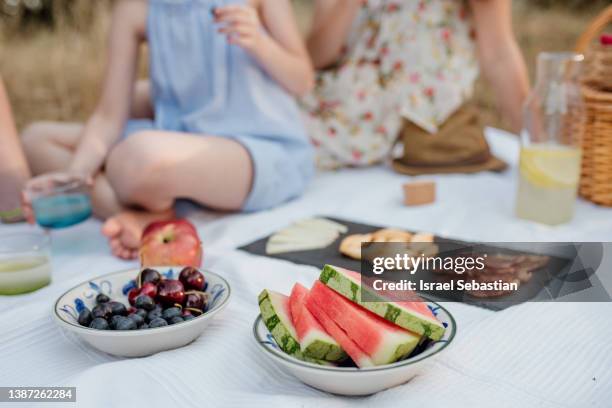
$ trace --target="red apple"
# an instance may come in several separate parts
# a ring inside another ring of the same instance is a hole
[[[153,222],[144,230],[141,241],[140,254],[141,263],[143,267],[150,266],[187,266],[200,267],[202,262],[202,248],[200,239],[194,226],[186,219],[167,221]]]

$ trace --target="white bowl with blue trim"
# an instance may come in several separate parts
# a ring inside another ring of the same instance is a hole
[[[204,274],[207,284],[205,291],[210,294],[210,301],[207,311],[194,319],[177,324],[156,328],[126,331],[98,330],[79,325],[77,321],[78,313],[85,307],[91,309],[96,305],[95,298],[100,293],[108,295],[111,299],[129,306],[127,294],[131,288],[135,287],[135,281],[140,269],[130,269],[104,275],[82,283],[70,289],[60,296],[54,305],[53,312],[55,320],[62,328],[75,333],[94,348],[110,354],[125,357],[141,357],[184,346],[190,343],[202,334],[213,318],[227,306],[231,293],[230,285],[226,280],[216,273],[206,270],[199,270]],[[183,267],[153,267],[167,279],[176,279]]]
[[[454,339],[456,332],[456,323],[450,312],[435,302],[427,301],[428,306],[446,328],[443,337],[437,341],[431,341],[417,354],[412,355],[408,358],[395,363],[381,366],[365,368],[326,366],[305,362],[287,354],[281,350],[263,322],[261,315],[256,318],[253,327],[253,334],[258,347],[264,355],[280,367],[311,387],[334,394],[350,396],[359,396],[370,395],[408,382],[424,370],[447,349]]]

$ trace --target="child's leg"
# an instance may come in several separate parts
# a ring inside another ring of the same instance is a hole
[[[30,167],[34,175],[63,170],[68,167],[73,155],[75,149],[78,144],[83,125],[76,123],[36,122],[26,127],[21,135],[23,147]]]
[[[34,175],[63,170],[68,167],[81,137],[83,125],[79,123],[37,122],[26,127],[21,136],[23,147],[30,167]],[[123,210],[103,173],[99,173],[94,184],[93,197],[94,213],[101,218],[106,218]],[[136,119],[153,119],[153,112],[150,95],[150,85],[148,80],[139,80],[134,87],[130,116]]]
[[[171,207],[176,198],[188,198],[208,207],[225,211],[240,210],[250,190],[252,179],[252,165],[250,155],[240,143],[227,138],[162,131],[143,131],[135,134],[116,146],[111,152],[106,163],[106,171],[110,182],[122,203],[130,205],[138,205],[149,211],[163,211]]]
[[[83,130],[83,123],[66,123],[46,121],[31,124],[24,129],[21,136],[24,149],[28,155],[28,159],[32,172],[36,175],[48,172],[61,170],[67,167],[78,144]],[[150,80],[140,80],[135,83],[131,108],[130,117],[136,119],[153,119],[153,110],[150,95]]]
[[[179,198],[187,198],[206,206],[221,210],[240,210],[247,197],[251,187],[253,175],[251,156],[240,143],[226,138],[159,131],[147,131],[134,134],[117,146],[111,153],[106,164],[108,179],[123,204],[140,206],[146,210],[141,212],[129,211],[110,218],[106,221],[104,229],[115,251],[126,254],[133,254],[138,244],[142,231],[151,218],[151,212],[161,215],[172,208],[174,201]]]

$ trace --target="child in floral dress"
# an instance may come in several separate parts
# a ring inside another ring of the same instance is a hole
[[[322,168],[371,165],[387,157],[405,118],[432,134],[453,113],[470,98],[480,67],[496,92],[503,112],[515,128],[519,126],[521,105],[528,89],[526,69],[512,33],[510,17],[510,0],[473,0],[468,3],[458,0],[317,0],[315,22],[307,44],[315,66],[321,70],[315,90],[301,101],[310,137],[317,150],[317,165]]]

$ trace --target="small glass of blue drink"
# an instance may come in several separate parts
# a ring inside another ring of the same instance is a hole
[[[85,177],[66,173],[54,173],[37,177],[29,181],[24,192],[31,205],[35,220],[41,227],[49,229],[57,229],[69,227],[87,220],[92,215],[92,210],[89,185]]]

